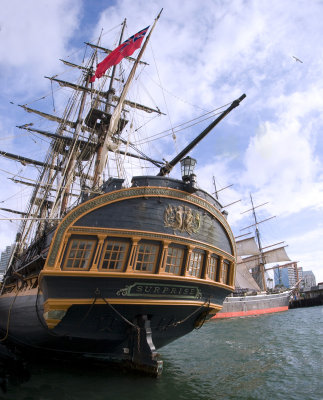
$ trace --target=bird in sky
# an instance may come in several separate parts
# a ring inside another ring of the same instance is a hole
[[[299,63],[303,63],[303,61],[298,58],[294,56],[292,56],[295,60],[296,61],[301,62]]]

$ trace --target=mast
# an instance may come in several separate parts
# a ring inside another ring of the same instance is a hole
[[[127,121],[120,118],[124,105],[150,113],[164,114],[158,109],[154,109],[125,99],[139,63],[146,64],[140,60],[145,50],[155,25],[161,14],[161,11],[155,20],[134,64],[120,96],[115,95],[114,82],[121,81],[116,77],[117,67],[113,67],[108,75],[104,75],[105,79],[110,78],[108,90],[95,90],[90,83],[90,77],[93,73],[93,65],[98,46],[94,46],[93,54],[84,66],[61,60],[65,65],[81,71],[82,75],[76,84],[58,79],[54,76],[48,78],[64,87],[68,87],[74,90],[63,114],[59,116],[29,108],[28,105],[20,105],[26,112],[36,114],[50,121],[58,123],[58,127],[53,132],[32,128],[32,123],[23,125],[18,127],[29,131],[46,136],[52,139],[50,146],[44,160],[40,161],[6,152],[0,150],[0,155],[22,163],[23,165],[30,164],[41,168],[36,181],[29,182],[24,179],[15,182],[33,187],[25,212],[9,208],[2,210],[15,214],[19,214],[23,217],[18,231],[14,257],[22,253],[35,239],[40,237],[48,227],[54,227],[61,218],[67,211],[73,197],[79,203],[85,184],[87,190],[96,189],[102,177],[102,173],[107,161],[109,152],[114,152],[117,158],[123,155],[137,159],[148,161],[161,168],[163,162],[155,160],[147,156],[132,143],[121,138],[118,134],[118,126],[124,126]],[[126,23],[124,19],[118,44],[122,44]],[[80,194],[74,194],[76,189]]]
[[[218,193],[215,180],[215,178],[213,175],[212,179],[213,177],[213,182],[214,190],[215,190],[214,194],[217,200],[220,199],[218,197]]]
[[[124,151],[119,149],[117,151],[119,154],[134,158],[148,161],[159,167],[164,163],[161,161],[154,160],[149,157],[136,148],[132,143],[120,138],[117,139],[123,144],[127,144],[135,150],[139,154],[135,154],[128,151]],[[50,132],[28,127],[20,127],[19,128],[42,135],[48,137],[59,140],[69,145],[75,140],[72,137],[60,135],[55,134]],[[94,152],[97,147],[97,143],[93,141],[89,140],[77,139],[77,144],[81,150],[86,146],[87,146]],[[0,150],[0,155],[10,158],[20,160],[23,164],[23,162],[27,162],[28,159],[24,158],[21,160],[21,156],[17,156]],[[41,164],[38,164],[42,166],[45,164],[38,161],[29,159],[34,165],[37,162]],[[113,151],[112,149],[108,149],[109,151]]]
[[[102,144],[100,152],[97,156],[97,160],[95,168],[93,183],[93,188],[99,186],[102,180],[102,174],[106,164],[107,160],[108,150],[107,152],[108,143],[111,137],[117,133],[117,129],[126,96],[130,87],[130,85],[133,79],[138,65],[146,48],[149,41],[150,37],[159,18],[161,14],[162,9],[156,18],[152,27],[145,41],[133,66],[126,82],[124,86],[118,103],[111,116],[108,127],[105,127],[105,135],[104,140]]]
[[[76,97],[74,96],[66,107],[63,117],[57,117],[31,109],[25,106],[21,106],[25,111],[35,113],[52,121],[60,123],[57,129],[58,136],[62,136],[63,132],[69,127],[73,129],[74,133],[73,141],[67,150],[65,149],[62,140],[54,137],[44,163],[37,162],[38,165],[43,166],[28,204],[28,208],[26,212],[29,217],[32,215],[39,215],[43,220],[39,220],[27,218],[23,220],[19,229],[19,243],[17,243],[17,252],[20,253],[24,247],[30,243],[33,238],[38,237],[42,234],[45,228],[45,218],[52,222],[60,219],[61,211],[65,212],[71,184],[75,176],[82,176],[82,170],[77,174],[74,167],[77,154],[77,138],[82,128],[82,119],[81,115],[84,108],[86,92],[84,92],[81,98],[81,105],[78,113],[76,122],[72,122],[69,118],[74,110],[76,102]],[[55,188],[52,186],[57,178],[57,181],[60,173],[61,177]],[[52,190],[56,193],[56,197],[50,199]],[[22,160],[35,164],[34,160]],[[90,62],[94,60],[94,54]],[[31,126],[29,124],[22,127]],[[87,77],[86,81],[90,80]]]
[[[99,185],[97,185],[100,173],[104,170],[100,168],[102,163],[103,163],[102,159],[103,155],[102,156],[104,146],[108,147],[108,141],[107,143],[109,128],[107,125],[103,125],[101,134],[99,136],[99,147],[98,145],[94,171],[93,183],[92,187],[94,188]],[[115,64],[112,69],[111,78],[108,91],[107,99],[105,107],[105,111],[107,114],[110,110],[109,102],[110,102],[114,93],[113,84],[116,68]],[[126,22],[126,18],[122,24],[122,28],[119,39],[119,46],[122,42],[123,36],[125,28]],[[111,124],[111,116],[109,125]]]
[[[97,95],[102,97],[103,99],[97,101],[103,102],[109,106],[114,106],[105,99],[109,99],[109,101],[119,101],[120,97],[116,96],[112,87],[106,92],[93,89],[94,88],[87,87],[58,79],[53,77],[44,77],[50,80],[56,82],[62,87],[68,87],[80,91],[85,91],[93,95]],[[148,113],[156,113],[162,115],[166,115],[158,109],[151,108],[144,105],[127,100],[124,100],[124,104],[137,109],[145,111]],[[22,106],[26,111],[31,112],[37,113],[46,118],[55,121],[59,122],[58,117],[48,114],[42,113],[38,111]],[[69,121],[66,123],[73,127],[75,124]],[[113,80],[116,81],[121,80],[113,76]],[[89,71],[89,68],[85,68],[83,69]],[[112,76],[105,76],[108,78],[112,78]]]
[[[61,181],[61,187],[57,194],[56,199],[58,199],[62,193],[63,197],[61,205],[61,210],[60,214],[62,215],[66,211],[69,195],[70,189],[74,175],[74,169],[76,161],[77,156],[76,151],[76,147],[78,143],[78,137],[81,131],[82,123],[83,122],[82,118],[82,114],[84,109],[87,93],[83,92],[80,106],[78,114],[74,136],[75,141],[74,141],[70,160],[68,160],[66,167],[65,182]],[[89,85],[90,74],[87,72],[86,79],[86,83],[85,88]],[[55,207],[53,207],[52,211],[54,214]]]
[[[250,198],[252,207],[252,211],[254,219],[255,225],[255,232],[258,245],[260,253],[259,256],[259,265],[256,269],[253,274],[257,277],[256,281],[262,290],[266,290],[267,289],[266,285],[265,276],[264,257],[261,243],[259,230],[258,227],[258,223],[254,205],[251,193],[250,194]]]

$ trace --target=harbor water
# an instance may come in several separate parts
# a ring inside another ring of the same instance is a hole
[[[0,400],[97,400],[120,399],[163,400],[258,399],[295,399],[317,400],[323,398],[322,344],[323,306],[289,310],[285,312],[260,316],[221,320],[211,320],[198,330],[161,349],[159,353],[164,362],[164,370],[162,376],[157,379],[115,369],[70,366],[62,364],[30,365],[31,379],[22,383],[12,381],[6,394],[0,392]]]

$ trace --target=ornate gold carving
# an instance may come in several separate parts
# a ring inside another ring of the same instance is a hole
[[[179,230],[181,232],[187,232],[188,234],[197,233],[200,227],[200,214],[196,211],[194,212],[190,207],[186,206],[176,206],[168,205],[164,213],[164,223],[165,227],[170,227],[175,230]]]
[[[57,228],[50,250],[47,260],[47,266],[52,267],[54,263],[66,230],[81,217],[88,212],[105,205],[110,204],[116,201],[125,200],[129,198],[141,197],[143,196],[150,197],[161,196],[175,198],[200,207],[210,212],[225,228],[231,240],[231,243],[234,243],[234,236],[226,220],[217,208],[205,200],[194,195],[190,195],[181,191],[169,188],[151,187],[141,187],[139,188],[134,188],[124,189],[114,192],[107,193],[92,199],[78,206],[69,213],[63,220]]]

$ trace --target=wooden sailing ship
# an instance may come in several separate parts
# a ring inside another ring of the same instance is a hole
[[[22,105],[27,112],[35,113],[59,124],[55,132],[46,131],[26,125],[19,127],[35,134],[44,135],[52,140],[45,161],[38,161],[1,151],[1,155],[11,159],[40,166],[41,170],[25,212],[20,212],[22,221],[1,289],[0,304],[0,343],[13,351],[18,349],[24,357],[36,357],[107,362],[116,361],[158,375],[163,366],[156,350],[198,327],[213,314],[220,310],[225,297],[234,290],[235,262],[235,241],[221,204],[209,194],[198,187],[193,170],[194,160],[185,156],[219,122],[244,99],[243,95],[222,112],[202,133],[170,162],[159,162],[145,155],[135,144],[123,136],[129,107],[152,113],[161,112],[126,99],[127,92],[152,31],[153,25],[136,59],[128,58],[135,63],[119,95],[114,88],[116,67],[111,67],[95,87],[92,82],[97,49],[110,54],[110,50],[91,44],[93,53],[86,64],[78,65],[65,61],[65,65],[81,70],[81,77],[76,84],[51,77],[51,81],[74,91],[63,116],[58,117]],[[124,174],[104,178],[108,162],[116,162],[120,166],[125,158],[145,160],[157,168],[157,175],[134,176],[128,185]],[[169,177],[170,170],[181,160],[182,180]]]
[[[290,292],[289,290],[280,291],[280,290],[273,291],[272,288],[268,290],[266,279],[266,271],[277,267],[268,267],[268,264],[291,261],[286,251],[282,241],[269,246],[263,247],[260,236],[259,225],[264,222],[274,217],[268,218],[262,221],[258,221],[255,209],[260,206],[254,206],[252,195],[250,198],[252,208],[246,211],[252,211],[254,223],[243,230],[254,226],[255,230],[254,236],[244,238],[238,237],[236,242],[237,258],[235,282],[235,292],[226,298],[223,304],[221,311],[211,318],[215,318],[213,319],[260,315],[270,313],[287,311],[289,306]]]

